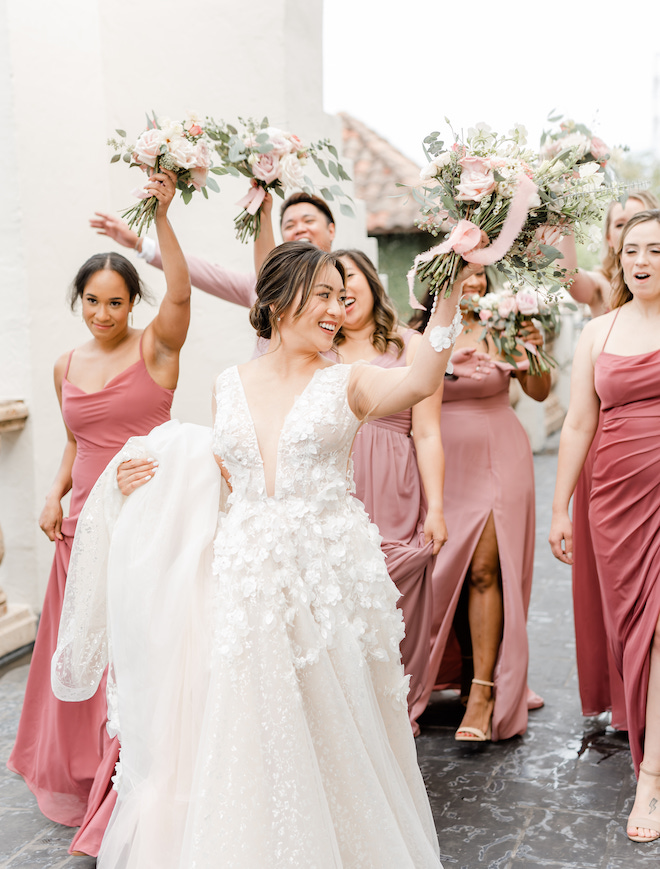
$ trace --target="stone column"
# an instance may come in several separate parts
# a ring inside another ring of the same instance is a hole
[[[36,636],[36,617],[28,605],[8,603],[6,595],[0,587],[0,658],[33,642]],[[12,400],[0,400],[0,440],[3,433],[10,431],[18,431],[23,429],[29,412],[24,402]],[[2,530],[0,527],[0,564],[3,560],[5,549]]]

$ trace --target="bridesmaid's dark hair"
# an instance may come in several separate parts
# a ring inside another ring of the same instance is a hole
[[[91,277],[98,272],[104,270],[111,270],[120,276],[124,281],[131,302],[142,299],[148,302],[152,301],[151,294],[144,286],[133,264],[123,256],[115,252],[94,254],[80,268],[70,288],[69,299],[72,310],[74,309],[78,300],[82,298],[87,284]]]
[[[344,284],[345,280],[345,271],[335,254],[325,252],[307,242],[293,242],[284,243],[273,249],[264,262],[258,275],[256,289],[257,299],[250,311],[250,322],[259,337],[269,339],[278,332],[278,319],[294,304],[298,290],[301,290],[301,299],[294,313],[294,320],[301,315],[308,301],[320,271],[329,267],[336,268]]]
[[[634,215],[625,225],[622,232],[617,253],[617,258],[614,273],[612,279],[612,309],[620,307],[632,299],[634,297],[625,282],[621,262],[621,255],[626,238],[630,231],[636,226],[643,223],[655,221],[660,225],[660,210],[655,209],[639,212]]]
[[[404,342],[398,332],[398,319],[396,311],[386,292],[373,263],[363,252],[355,249],[347,249],[334,252],[336,256],[348,258],[364,276],[370,288],[373,299],[373,310],[374,330],[371,337],[371,344],[382,354],[387,352],[390,344],[394,345],[397,355],[400,356],[405,347]],[[341,345],[347,338],[341,328],[335,338],[335,346]]]

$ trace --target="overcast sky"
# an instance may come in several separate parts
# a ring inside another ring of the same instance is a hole
[[[419,163],[425,162],[420,142],[431,130],[446,130],[443,117],[447,116],[458,131],[483,120],[502,133],[519,121],[528,128],[530,145],[536,146],[552,109],[587,125],[609,145],[629,145],[633,151],[650,151],[653,138],[653,77],[660,64],[660,4],[655,0],[591,0],[556,0],[546,3],[515,0],[324,0],[324,104],[327,112],[348,111]]]

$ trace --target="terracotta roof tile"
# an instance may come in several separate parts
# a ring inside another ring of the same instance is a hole
[[[380,235],[419,232],[413,221],[419,217],[419,207],[396,183],[411,185],[419,180],[420,167],[372,130],[352,116],[342,112],[339,116],[343,126],[343,155],[353,162],[353,176],[356,196],[365,201],[367,210],[367,231],[369,235]]]

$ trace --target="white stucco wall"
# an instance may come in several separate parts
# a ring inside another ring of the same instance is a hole
[[[13,602],[25,601],[40,609],[53,548],[37,527],[37,518],[64,447],[64,432],[52,382],[53,361],[63,352],[89,339],[83,323],[67,309],[64,294],[79,265],[93,253],[118,247],[90,231],[87,221],[95,210],[118,211],[132,203],[130,191],[143,177],[123,164],[110,166],[106,140],[118,126],[137,136],[143,127],[145,110],[178,118],[188,109],[226,119],[267,115],[273,124],[293,130],[306,140],[327,136],[340,143],[340,124],[322,112],[322,0],[259,0],[248,8],[231,0],[193,0],[184,7],[170,0],[137,4],[124,0],[0,0],[0,110],[6,123],[0,128],[0,161],[4,169],[3,194],[0,198],[0,301],[0,397],[23,398],[29,405],[30,419],[24,432],[3,436],[0,451],[0,519],[8,552],[0,569],[0,583]],[[245,311],[194,291],[192,324],[181,360],[181,375],[172,413],[182,420],[206,423],[210,415],[210,385],[217,371],[252,354],[253,336]],[[171,209],[171,220],[185,250],[243,271],[251,268],[251,249],[233,239],[235,203],[246,191],[246,182],[221,177],[221,194],[195,200],[187,207],[178,199]],[[360,247],[375,257],[375,246],[366,236],[363,210],[354,221],[337,215],[337,245]],[[164,289],[162,274],[136,259],[141,274],[159,297]],[[136,310],[136,326],[146,325],[154,310],[142,305]]]

